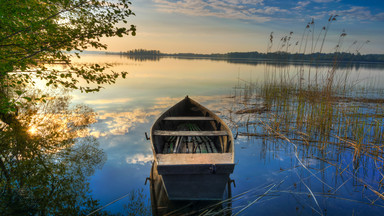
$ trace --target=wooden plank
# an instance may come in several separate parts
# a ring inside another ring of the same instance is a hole
[[[201,154],[191,154],[181,153],[177,154],[156,154],[158,165],[172,165],[203,164],[232,164],[234,163],[233,158],[231,153],[221,153]]]
[[[176,175],[180,178],[177,179],[182,182],[182,179],[186,178],[185,176],[183,177],[180,175],[184,175],[188,176],[190,174],[194,174],[199,176],[201,182],[202,181],[206,183],[204,184],[214,184],[216,183],[215,179],[214,181],[209,183],[204,180],[204,178],[208,173],[208,175],[212,175],[213,164],[193,164],[191,165],[159,165],[157,166],[159,174],[163,175],[163,181],[165,176],[172,175]],[[232,173],[234,168],[235,164],[215,164],[215,172],[214,177],[215,175],[218,179],[220,174],[228,174]],[[197,188],[201,189],[201,186]],[[166,183],[166,181],[163,182]]]
[[[210,147],[208,142],[206,142],[204,143],[207,149],[208,153],[212,153],[212,149]]]
[[[174,148],[174,142],[173,139],[170,143],[170,145],[167,153],[172,153]]]
[[[171,136],[173,137],[169,137],[165,143],[163,150],[163,154],[166,154],[170,152],[171,151],[170,148],[172,144],[176,138],[177,137]]]
[[[157,136],[226,136],[228,135],[227,131],[177,131],[159,130],[155,130],[153,134]]]
[[[211,121],[215,120],[215,119],[211,117],[197,116],[169,116],[171,117],[166,117],[162,120],[179,121]]]
[[[178,151],[178,150],[182,137],[177,137],[174,149],[173,148],[173,153],[177,153]]]
[[[187,143],[186,139],[183,139],[183,140],[180,147],[178,152],[181,153],[187,153]]]
[[[193,146],[192,151],[192,153],[199,153],[197,152],[198,150],[198,146],[197,142],[196,137],[192,137]]]
[[[197,143],[200,144],[203,142],[200,136],[196,136]]]
[[[201,137],[203,141],[203,144],[205,144],[207,149],[208,153],[212,153],[212,151],[209,145],[208,137],[202,136],[204,137]]]
[[[167,201],[172,200],[165,205],[170,209],[172,207],[176,209],[172,212],[167,214],[170,215],[185,215],[183,214],[191,215],[190,211],[194,212],[196,210],[207,207],[206,201],[210,200],[212,201],[219,202],[223,200],[224,196],[224,192],[229,180],[229,172],[211,175],[210,172],[210,166],[200,168],[202,172],[199,170],[190,172],[188,167],[186,171],[189,174],[176,172],[172,175],[173,167],[163,169],[163,167],[157,168],[164,172],[162,176],[163,184],[167,191]],[[182,205],[188,205],[186,209],[182,209],[173,203],[173,200],[180,200]],[[198,202],[193,202],[191,207],[188,203],[194,199]],[[221,205],[217,204],[220,208],[228,208],[223,204]],[[171,174],[167,174],[170,169]],[[218,171],[222,170],[220,167]],[[224,213],[223,209],[220,210]]]
[[[201,149],[201,153],[208,153],[208,151],[205,145],[205,143],[201,143],[199,146]]]
[[[209,141],[210,144],[213,151],[213,153],[218,153],[218,152],[217,148],[216,148],[214,143],[211,141]]]
[[[188,142],[187,145],[187,152],[185,153],[192,153],[193,149],[193,143],[192,142]]]
[[[166,142],[164,147],[163,150],[163,154],[169,153],[168,152],[168,148],[169,142]]]

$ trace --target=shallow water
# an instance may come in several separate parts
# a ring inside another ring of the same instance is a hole
[[[151,209],[149,184],[144,185],[145,179],[149,177],[153,159],[150,142],[145,139],[144,133],[149,131],[152,124],[161,113],[187,95],[214,112],[226,121],[236,134],[233,120],[239,125],[249,120],[248,115],[237,115],[229,111],[238,108],[233,97],[237,94],[235,89],[245,83],[263,82],[266,73],[273,65],[261,62],[257,64],[241,63],[233,63],[203,59],[182,59],[164,58],[157,61],[135,61],[124,57],[109,55],[84,55],[80,62],[103,63],[111,63],[113,71],[128,71],[127,79],[118,79],[116,84],[107,87],[98,93],[82,94],[78,92],[72,92],[72,104],[84,104],[92,108],[97,114],[97,122],[91,126],[90,133],[95,136],[108,158],[102,169],[97,171],[89,180],[93,198],[100,200],[102,206],[138,189],[143,189],[144,204]],[[349,153],[339,152],[326,152],[326,158],[325,153],[299,146],[296,158],[294,145],[280,140],[273,140],[260,137],[239,136],[235,142],[235,169],[231,177],[235,181],[236,187],[232,187],[232,196],[247,192],[232,202],[233,214],[246,207],[241,214],[252,215],[380,215],[384,212],[384,202],[365,187],[361,180],[376,185],[381,178],[370,165],[358,170],[350,169]],[[383,75],[382,67],[354,67],[346,70],[351,71],[349,78],[358,79],[357,85],[364,87],[374,86],[381,89]],[[104,208],[113,213],[125,213],[129,210],[123,206],[131,203],[126,197]],[[245,132],[248,128],[240,126],[236,132]],[[334,166],[335,161],[341,161],[342,167]],[[263,115],[257,115],[252,117],[255,120]],[[254,103],[260,102],[256,98]],[[339,173],[346,167],[342,174]],[[287,67],[297,67],[292,65]]]

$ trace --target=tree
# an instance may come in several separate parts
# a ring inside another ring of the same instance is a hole
[[[23,100],[31,101],[29,97],[24,97],[24,87],[29,84],[33,84],[33,78],[45,80],[47,86],[62,86],[74,89],[79,89],[83,92],[97,91],[105,84],[114,83],[119,74],[125,77],[125,73],[104,73],[105,67],[96,64],[87,66],[75,66],[71,64],[70,55],[78,56],[81,51],[91,47],[99,49],[106,49],[107,45],[100,42],[101,37],[109,37],[129,35],[135,35],[136,30],[134,24],[127,28],[121,23],[127,23],[126,19],[134,14],[130,8],[131,1],[123,0],[15,0],[11,1],[1,0],[0,13],[0,110],[1,117],[12,112],[17,112],[18,107],[22,106]],[[68,65],[68,70],[60,71],[47,68],[48,64],[59,63]],[[84,79],[89,83],[93,83],[97,86],[79,86],[79,79]]]
[[[100,207],[97,200],[91,198],[88,180],[95,170],[101,168],[106,160],[106,154],[99,148],[97,140],[89,134],[88,126],[96,121],[96,114],[89,107],[82,105],[77,106],[72,109],[69,108],[70,98],[61,93],[57,95],[48,95],[46,103],[38,102],[27,107],[22,107],[16,124],[0,124],[0,215],[85,215]],[[34,97],[32,94],[30,90],[27,97]]]
[[[84,132],[89,124],[93,124],[95,113],[83,105],[69,110],[69,98],[65,96],[50,96],[33,93],[34,79],[41,79],[50,87],[63,87],[88,92],[97,91],[105,84],[114,83],[118,76],[125,76],[125,73],[105,72],[105,67],[98,65],[78,66],[71,64],[71,57],[78,56],[82,50],[89,48],[106,49],[107,45],[100,42],[100,38],[129,35],[135,35],[135,26],[124,27],[127,18],[134,14],[130,9],[130,1],[124,0],[0,0],[0,215],[82,215],[97,207],[98,203],[90,197],[87,180],[105,161],[105,154],[98,148],[96,140]],[[67,70],[54,70],[48,65],[57,63],[66,64]],[[79,84],[81,79],[93,85],[83,86]]]

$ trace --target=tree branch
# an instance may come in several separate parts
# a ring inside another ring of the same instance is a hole
[[[44,23],[46,21],[51,19],[63,13],[72,11],[77,8],[89,2],[90,1],[86,1],[82,3],[81,2],[77,5],[76,5],[72,8],[62,10],[48,17],[41,21],[39,22]],[[29,30],[32,29],[33,25],[33,24],[31,25],[13,33],[2,38],[0,40],[1,41],[8,39],[18,34]],[[40,29],[44,28],[42,27],[38,29]]]

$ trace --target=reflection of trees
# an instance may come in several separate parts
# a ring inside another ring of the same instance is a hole
[[[47,102],[31,104],[21,109],[17,115],[13,115],[9,118],[3,118],[0,122],[0,198],[0,215],[76,215],[88,213],[98,205],[97,201],[92,199],[89,194],[89,185],[87,181],[97,168],[101,168],[106,159],[104,152],[99,148],[96,140],[88,135],[87,127],[95,121],[95,113],[89,108],[85,106],[77,106],[71,109],[69,107],[69,97],[46,97]]]
[[[124,215],[130,216],[143,215],[150,215],[151,213],[150,208],[148,205],[149,200],[145,193],[144,192],[143,188],[135,190],[134,191],[133,189],[129,195],[128,200],[124,206]]]
[[[149,55],[142,56],[130,55],[125,55],[123,56],[129,59],[141,62],[148,61],[160,61],[161,56]]]

